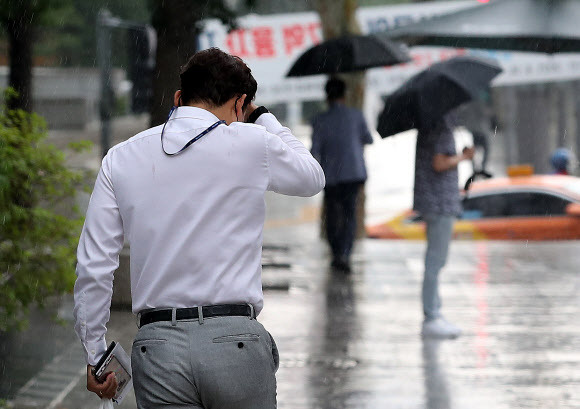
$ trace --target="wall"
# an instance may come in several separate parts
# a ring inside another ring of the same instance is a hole
[[[33,72],[33,88],[34,110],[45,118],[50,129],[84,129],[89,122],[98,120],[99,116],[98,105],[100,89],[99,69],[87,68],[60,68],[34,67]],[[116,68],[113,72],[113,89],[120,89],[125,77],[125,71]],[[0,66],[0,88],[6,88],[8,79],[9,71],[7,66]]]

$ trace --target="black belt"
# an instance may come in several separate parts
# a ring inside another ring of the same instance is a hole
[[[224,316],[244,316],[253,317],[253,309],[247,304],[224,304],[222,305],[217,305],[203,306],[202,311],[203,317],[206,318]],[[155,322],[162,321],[172,321],[172,309],[165,309],[163,310],[155,310],[141,313],[139,323],[139,327]],[[197,306],[192,308],[176,308],[176,320],[198,319],[199,315]]]

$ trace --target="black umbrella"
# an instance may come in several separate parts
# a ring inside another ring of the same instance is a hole
[[[543,52],[548,53],[580,51],[580,0],[496,0],[489,3],[472,7],[448,14],[427,19],[384,33],[384,37],[402,40],[411,45],[433,45],[459,47]]]
[[[351,35],[330,39],[310,48],[301,55],[293,65],[286,76],[294,77],[323,74],[343,73],[363,70],[374,67],[389,66],[410,61],[410,57],[404,45],[391,42],[387,39],[374,36]]]
[[[490,83],[503,69],[493,60],[485,58],[462,56],[450,59],[433,65],[414,76],[393,93],[386,98],[384,110],[379,116],[377,130],[383,138],[414,128],[424,129],[433,126],[449,111],[470,100],[477,98],[482,91],[488,89]]]

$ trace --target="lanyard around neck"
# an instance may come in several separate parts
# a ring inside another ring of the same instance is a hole
[[[178,151],[173,153],[170,153],[165,150],[163,144],[163,140],[165,128],[173,113],[177,109],[174,105],[171,110],[165,123],[162,129],[161,136],[161,146],[164,153],[169,156],[175,156],[181,153],[189,147],[194,143],[209,133],[222,124],[226,124],[226,121],[222,120],[216,122],[199,134],[193,138]]]

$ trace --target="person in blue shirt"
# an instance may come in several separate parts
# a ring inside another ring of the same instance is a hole
[[[553,174],[564,175],[570,175],[569,168],[570,162],[572,161],[573,153],[569,149],[563,148],[559,148],[555,150],[550,158],[550,162],[552,166],[553,170]]]
[[[345,106],[346,83],[340,79],[331,77],[325,87],[328,104],[328,110],[315,117],[312,123],[312,144],[311,153],[319,162],[326,176],[325,199],[326,225],[326,234],[333,256],[331,267],[344,272],[350,272],[350,257],[357,231],[356,216],[357,198],[362,185],[367,180],[367,175],[364,157],[364,145],[372,143],[372,138],[363,115],[362,111]]]

